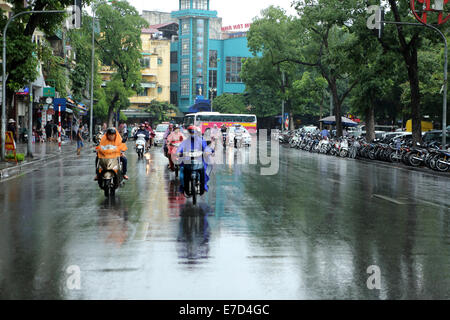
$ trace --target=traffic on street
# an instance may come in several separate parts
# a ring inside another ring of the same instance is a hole
[[[207,194],[200,198],[196,206],[179,191],[180,182],[168,168],[162,149],[158,147],[150,152],[151,161],[139,160],[135,152],[128,152],[129,180],[117,192],[113,199],[108,199],[93,181],[95,154],[87,151],[79,158],[72,156],[54,161],[40,169],[8,182],[8,188],[0,188],[0,269],[1,297],[9,299],[173,299],[376,299],[449,299],[450,280],[445,270],[450,270],[450,214],[447,200],[450,196],[449,182],[423,173],[416,173],[317,154],[299,153],[289,148],[281,148],[279,173],[273,176],[260,176],[259,165],[238,164],[237,157],[248,157],[250,150],[245,148],[223,150],[226,163],[213,166]],[[370,290],[367,285],[369,266],[378,266],[381,276],[380,290]],[[73,270],[79,271],[80,281],[74,289],[69,285]],[[127,145],[132,150],[133,141]]]

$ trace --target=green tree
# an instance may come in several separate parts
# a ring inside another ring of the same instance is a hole
[[[60,27],[66,16],[65,14],[27,14],[15,20],[9,25],[7,33],[7,74],[8,76],[6,85],[7,89],[7,105],[12,99],[12,95],[18,90],[36,79],[38,75],[37,71],[38,59],[38,49],[36,45],[31,42],[32,34],[38,29],[48,35],[52,34]],[[12,1],[13,6],[12,13],[14,15],[23,11],[58,10],[63,10],[68,6],[73,4],[72,0],[37,0],[28,2],[20,1]],[[0,27],[2,31],[8,20],[4,13],[0,8]],[[57,59],[51,59],[50,64],[58,64]],[[60,86],[64,86],[62,79],[59,79]],[[90,0],[84,2],[89,4]],[[27,4],[26,8],[23,4]],[[54,70],[49,72],[55,72]]]
[[[72,47],[76,54],[76,64],[70,74],[72,96],[78,101],[86,100],[90,100],[90,89],[92,61],[92,18],[83,11],[82,27],[78,29],[70,31],[68,35]],[[101,85],[103,81],[99,72],[98,71],[100,62],[99,57],[99,53],[95,50],[94,63],[94,115],[98,120],[105,121],[108,117],[108,106],[105,92]]]
[[[243,94],[237,94],[225,93],[214,99],[213,106],[213,111],[223,113],[240,114],[248,114],[250,110],[247,105],[245,98]]]
[[[138,11],[126,1],[115,1],[111,4],[101,1],[97,7],[96,12],[100,22],[101,36],[96,40],[99,50],[99,57],[102,65],[111,67],[114,72],[111,77],[111,80],[107,82],[105,90],[106,100],[108,107],[108,124],[113,126],[113,121],[114,113],[126,108],[130,105],[129,97],[134,95],[141,90],[140,82],[141,82],[140,64],[141,52],[141,29],[149,25],[144,19],[140,17]]]
[[[168,121],[172,118],[171,114],[176,113],[178,109],[175,105],[173,105],[168,102],[161,102],[154,100],[153,100],[150,105],[146,112],[150,113],[152,118],[156,120],[159,123]]]

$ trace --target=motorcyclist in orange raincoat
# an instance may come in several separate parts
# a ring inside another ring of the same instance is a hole
[[[129,177],[126,175],[127,171],[127,160],[125,156],[124,152],[127,151],[127,146],[123,143],[122,138],[115,128],[108,128],[105,134],[102,138],[99,145],[96,148],[97,152],[96,165],[96,176],[94,180],[97,181],[98,177],[97,167],[98,159],[110,159],[119,158],[122,163],[123,178],[128,181]]]

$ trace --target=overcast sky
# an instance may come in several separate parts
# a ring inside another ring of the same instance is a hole
[[[223,19],[223,26],[227,26],[237,24],[243,24],[252,22],[253,17],[260,15],[260,11],[271,5],[276,5],[281,7],[286,10],[288,14],[295,15],[295,10],[290,7],[292,0],[225,0],[210,0],[210,9],[218,12],[218,16]],[[156,11],[169,12],[178,10],[179,0],[128,0],[141,14],[143,10],[152,11]]]

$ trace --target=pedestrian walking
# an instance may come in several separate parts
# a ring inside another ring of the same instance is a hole
[[[56,142],[58,141],[58,125],[56,125],[52,120],[52,129],[53,141]]]
[[[44,128],[45,128],[46,138],[47,138],[47,142],[51,142],[52,140],[52,136],[53,126],[52,124],[53,120],[51,120],[48,122],[47,123]]]
[[[84,145],[82,135],[82,128],[78,130],[76,135],[77,145],[77,155],[79,155],[81,154],[81,150]]]

